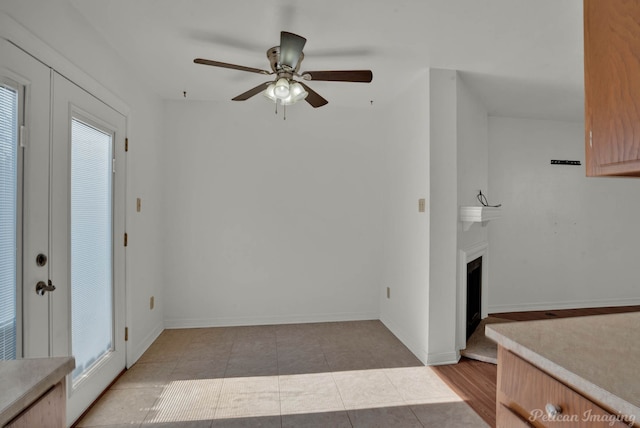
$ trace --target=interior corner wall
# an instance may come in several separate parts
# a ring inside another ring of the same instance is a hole
[[[636,227],[640,207],[640,181],[635,178],[585,178],[584,155],[584,123],[490,117],[489,122],[489,184],[492,199],[503,204],[501,218],[492,222],[489,232],[492,267],[490,271],[491,295],[490,312],[496,312],[627,305],[640,305],[640,291],[637,285],[637,245],[640,240],[640,228]],[[550,165],[552,159],[581,161],[582,166]]]
[[[458,206],[479,206],[478,191],[481,190],[491,203],[495,204],[491,191],[488,187],[489,150],[488,143],[488,112],[486,107],[472,91],[458,73],[457,100],[457,155],[458,181],[457,194]],[[488,251],[489,243],[489,230],[492,224],[484,225],[477,223],[471,224],[467,230],[464,229],[462,222],[458,222],[458,257],[457,298],[457,342],[456,349],[464,349],[466,345],[466,297],[467,291],[466,264],[471,258],[482,257],[482,275],[481,316],[486,317],[488,313],[488,302],[491,288],[488,273],[491,268],[491,263]]]
[[[479,206],[480,202],[476,198],[480,189],[491,204],[500,203],[495,201],[491,191],[488,187],[489,166],[488,127],[488,112],[485,106],[466,84],[463,79],[458,76],[457,99],[457,110],[458,114],[457,131],[458,150],[457,154],[458,184],[457,192],[459,206]],[[468,249],[480,243],[488,243],[488,227],[480,224],[473,224],[467,231],[463,230],[461,222],[459,222],[458,239],[458,249]]]
[[[288,108],[286,119],[261,97],[242,102],[166,101],[164,111],[166,159],[164,180],[166,221],[164,233],[166,237],[164,259],[166,290],[165,322],[168,328],[378,319],[382,253],[380,234],[382,214],[381,173],[383,162],[379,136],[382,129],[379,113],[374,105],[350,110],[333,104],[315,110],[304,102]]]
[[[128,69],[119,56],[66,0],[51,0],[38,2],[37,7],[31,2],[20,0],[3,0],[0,4],[0,10],[21,25],[21,29],[29,33],[22,38],[32,46],[20,46],[29,52],[34,45],[49,45],[41,51],[52,52],[47,59],[55,59],[58,64],[70,64],[75,69],[70,74],[86,77],[82,82],[75,82],[81,86],[95,83],[127,107],[127,130],[130,143],[130,151],[127,157],[127,229],[130,239],[126,257],[126,268],[129,339],[127,350],[127,366],[133,364],[163,329],[163,270],[159,262],[162,258],[162,211],[163,189],[159,184],[162,174],[162,103],[136,74],[134,70]],[[135,210],[136,197],[142,197],[142,210],[139,214]],[[155,296],[156,307],[151,311],[149,303],[150,296]],[[68,76],[71,70],[56,70]],[[95,87],[85,89],[92,92]]]
[[[428,206],[430,210],[429,255],[429,320],[428,365],[455,363],[458,359],[456,347],[457,267],[458,190],[457,153],[457,72],[452,70],[430,69],[430,194]]]
[[[429,279],[429,211],[422,213],[418,212],[418,199],[429,199],[429,71],[425,70],[418,75],[385,111],[384,154],[385,161],[384,178],[384,201],[385,223],[381,230],[384,234],[383,280],[379,291],[381,320],[423,363],[427,362],[428,337]],[[387,286],[390,293],[387,298]]]

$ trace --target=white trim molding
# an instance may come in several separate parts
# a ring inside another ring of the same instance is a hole
[[[517,304],[490,305],[488,309],[490,313],[515,312],[531,311],[572,309],[589,308],[614,307],[623,306],[640,306],[640,298],[630,298],[628,299],[614,299],[565,301],[541,302],[536,302]]]
[[[160,326],[156,326],[146,337],[138,341],[133,340],[130,336],[128,343],[132,343],[128,350],[127,355],[127,360],[126,364],[127,368],[129,368],[134,365],[137,361],[143,354],[152,344],[160,335],[165,329]]]
[[[284,316],[262,317],[217,317],[196,319],[180,318],[165,318],[164,325],[166,329],[193,328],[223,327],[238,326],[261,325],[290,324],[325,322],[360,321],[379,319],[379,313],[331,313],[327,314],[304,314]]]
[[[460,352],[446,352],[444,353],[429,353],[427,360],[427,365],[431,366],[442,365],[456,364],[460,358]]]
[[[429,358],[428,351],[417,344],[420,342],[416,340],[412,337],[413,336],[408,334],[400,328],[389,319],[385,317],[381,317],[380,321],[416,356],[422,363],[426,365]]]
[[[488,268],[489,264],[488,255],[488,242],[480,242],[466,249],[459,250],[458,261],[458,279],[459,277],[458,286],[456,343],[458,350],[466,348],[466,310],[467,288],[467,264],[481,256],[482,258],[482,273],[481,279],[482,283],[481,296],[481,318],[487,317],[488,313],[488,290],[489,286],[488,281]]]

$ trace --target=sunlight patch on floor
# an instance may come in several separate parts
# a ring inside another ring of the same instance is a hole
[[[146,423],[158,423],[298,414],[303,414],[426,404],[461,402],[460,398],[428,367],[398,368],[349,371],[327,373],[189,380],[171,381],[164,389],[146,419]]]

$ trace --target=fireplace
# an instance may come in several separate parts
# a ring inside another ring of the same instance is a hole
[[[481,316],[482,276],[482,257],[479,257],[467,263],[467,264],[466,317],[466,338],[468,339],[477,327],[481,320]]]

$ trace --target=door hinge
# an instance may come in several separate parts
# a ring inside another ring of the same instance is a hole
[[[592,130],[590,130],[589,133],[589,143],[591,149],[592,147]]]
[[[128,235],[126,232],[124,235],[124,246],[127,247],[128,243]]]
[[[116,171],[116,160],[114,157],[112,160],[112,173],[115,173]]]
[[[22,125],[19,128],[19,147],[23,148],[26,147],[26,134],[27,130],[26,126]]]
[[[129,144],[128,138],[125,138],[125,152],[128,152]]]
[[[128,341],[128,327],[125,327],[125,331],[124,340],[127,341]]]

